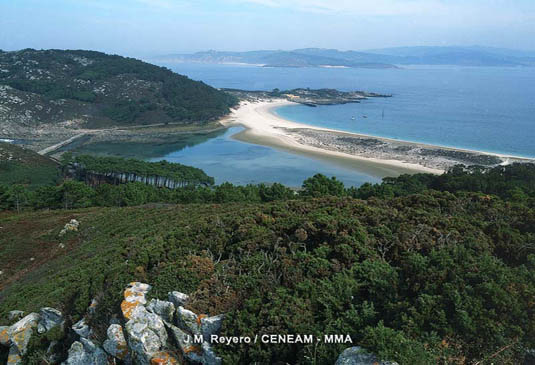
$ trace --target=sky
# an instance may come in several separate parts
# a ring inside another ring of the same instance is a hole
[[[89,49],[132,56],[145,56],[195,52],[205,50],[238,51],[268,49],[293,49],[311,47],[357,50],[402,46],[425,46],[478,45],[529,50],[535,50],[535,0],[182,0],[0,0],[0,50],[14,50],[28,48]]]

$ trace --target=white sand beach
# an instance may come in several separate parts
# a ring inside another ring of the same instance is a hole
[[[230,116],[221,121],[224,126],[241,125],[247,129],[235,137],[239,139],[248,142],[282,148],[314,157],[325,157],[338,158],[346,167],[349,159],[357,163],[354,167],[365,168],[374,165],[385,173],[377,171],[375,175],[381,175],[385,176],[419,172],[441,174],[443,170],[430,168],[416,164],[408,163],[397,160],[385,160],[374,158],[363,157],[316,147],[300,143],[289,133],[284,129],[306,128],[322,131],[340,132],[332,130],[289,121],[279,117],[272,113],[272,109],[282,106],[295,104],[286,100],[277,99],[272,101],[242,102],[238,108],[232,111]]]
[[[227,117],[220,122],[225,126],[242,125],[246,130],[233,136],[233,138],[246,142],[279,148],[311,157],[329,161],[379,177],[392,176],[397,176],[404,173],[427,173],[440,174],[444,172],[447,167],[458,164],[457,156],[473,158],[497,157],[503,160],[503,164],[514,162],[533,162],[533,160],[518,157],[418,143],[397,140],[362,134],[351,133],[293,122],[282,118],[273,113],[273,109],[294,103],[284,99],[244,101]],[[338,143],[339,138],[374,141],[391,149],[387,152],[361,145],[356,147],[346,148],[350,144]],[[411,150],[408,154],[405,150]]]

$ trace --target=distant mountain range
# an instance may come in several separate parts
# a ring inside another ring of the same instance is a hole
[[[239,52],[223,52],[211,50],[189,54],[172,54],[158,57],[152,60],[158,62],[192,62],[221,64],[226,63],[236,63],[251,64],[268,67],[337,67],[360,68],[394,68],[405,65],[451,65],[474,66],[535,66],[535,52],[476,46],[469,47],[405,47],[378,49],[363,51],[341,51],[334,49],[306,48],[289,51],[277,50],[270,50]]]

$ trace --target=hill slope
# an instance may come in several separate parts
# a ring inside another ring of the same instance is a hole
[[[34,152],[9,143],[0,142],[0,185],[3,184],[9,185],[14,184],[20,184],[36,186],[43,185],[48,185],[56,183],[60,178],[60,173],[59,164],[47,157],[42,156]]]
[[[118,316],[124,285],[135,280],[152,284],[151,297],[165,298],[167,291],[177,290],[191,295],[188,307],[196,313],[226,314],[222,330],[224,336],[250,336],[266,334],[350,334],[354,345],[364,346],[386,359],[396,360],[401,364],[467,364],[490,358],[496,364],[521,364],[526,349],[535,346],[533,300],[535,289],[535,252],[532,243],[535,232],[533,199],[511,200],[475,193],[425,191],[396,198],[372,198],[362,200],[345,197],[327,197],[282,201],[265,204],[253,203],[170,205],[152,205],[127,208],[98,208],[2,214],[0,257],[3,273],[0,277],[0,319],[13,309],[34,311],[44,306],[57,307],[73,323],[82,317],[93,298],[98,298],[97,314],[90,322],[96,342],[103,339],[110,319]],[[228,363],[306,363],[331,364],[348,344],[235,344],[215,345],[215,351]],[[44,340],[32,343],[28,356],[36,357],[50,345]],[[60,231],[72,218],[80,221],[79,231],[60,236]],[[68,336],[62,339],[66,350],[74,338]],[[397,185],[393,178],[387,185]]]
[[[236,101],[234,98],[203,83],[195,81],[166,69],[134,59],[91,51],[73,50],[37,50],[27,49],[15,52],[0,52],[0,135],[11,136],[28,129],[45,128],[49,125],[73,128],[81,127],[92,128],[172,122],[181,123],[205,122],[225,115]]]

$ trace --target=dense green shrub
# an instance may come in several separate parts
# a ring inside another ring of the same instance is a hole
[[[61,238],[56,235],[63,225],[37,227],[49,220],[55,222],[68,211],[25,213],[12,216],[3,226],[8,235],[0,251],[0,260],[19,258],[24,262],[25,254],[14,255],[12,250],[38,237],[50,247],[57,247],[58,242],[75,243],[70,250],[45,263],[1,292],[0,315],[14,308],[33,310],[44,305],[60,307],[76,319],[83,314],[92,298],[99,297],[99,322],[106,323],[118,310],[123,286],[134,279],[154,284],[151,296],[163,298],[168,290],[182,290],[193,295],[192,309],[210,314],[227,313],[222,335],[286,334],[349,334],[355,345],[361,345],[383,357],[405,363],[426,364],[476,362],[491,356],[494,363],[515,364],[522,359],[523,349],[533,347],[535,323],[532,299],[535,292],[535,247],[529,244],[535,238],[534,209],[495,197],[490,200],[478,193],[464,193],[457,196],[447,192],[429,191],[402,197],[364,201],[346,197],[278,201],[266,204],[253,203],[201,204],[156,207],[112,208],[73,211],[80,223],[80,232]],[[331,363],[348,344],[270,344],[215,346],[227,363],[274,362]],[[510,235],[497,235],[493,227],[497,218],[509,229]],[[17,234],[16,228],[31,220],[33,225]],[[509,252],[524,252],[512,259]]]
[[[59,208],[51,212],[3,213],[0,259],[7,282],[0,293],[0,318],[14,308],[30,311],[45,306],[59,307],[75,321],[84,314],[92,298],[99,298],[98,313],[92,324],[101,337],[110,318],[118,313],[123,287],[136,279],[155,285],[150,296],[164,298],[168,290],[181,290],[195,298],[189,306],[198,313],[227,313],[221,334],[228,336],[273,334],[350,335],[354,345],[360,345],[384,358],[407,364],[521,363],[526,349],[535,347],[535,244],[534,165],[513,165],[488,170],[458,167],[441,176],[418,175],[386,180],[381,184],[345,189],[338,181],[319,175],[307,180],[300,195],[278,184],[238,186],[232,184],[166,189],[138,183],[115,185],[104,184],[92,189],[77,180],[29,191],[22,187],[0,187],[0,204],[13,206],[14,193],[26,197],[29,206]],[[216,345],[216,350],[227,363],[294,363],[331,364],[349,344],[328,344],[321,342],[310,344],[248,344]],[[59,237],[58,232],[72,216],[80,221],[80,231]],[[78,209],[89,205],[132,206],[151,202],[190,203],[186,205],[155,204],[135,207]],[[27,261],[32,256],[40,263],[28,270]],[[40,345],[27,358],[39,358]],[[61,252],[59,242],[70,248]]]

